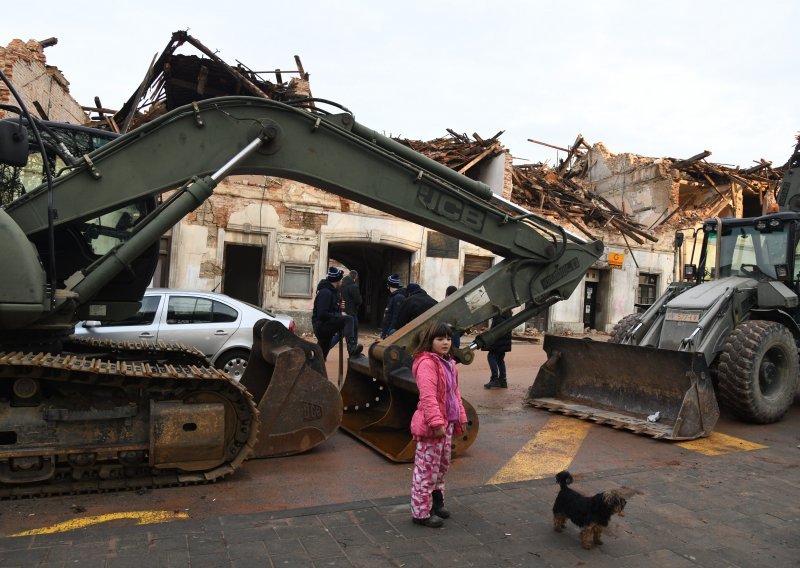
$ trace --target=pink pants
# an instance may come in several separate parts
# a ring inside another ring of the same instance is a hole
[[[450,466],[452,439],[454,427],[454,423],[448,423],[445,429],[446,433],[444,438],[417,442],[412,480],[411,505],[413,517],[423,519],[430,516],[432,504],[432,491],[437,490],[444,492],[445,486],[444,478]]]

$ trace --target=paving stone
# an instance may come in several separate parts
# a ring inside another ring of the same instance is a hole
[[[283,539],[267,543],[266,544],[268,553],[271,557],[284,556],[296,556],[311,560],[305,549],[298,539],[286,540]]]
[[[350,546],[361,546],[373,543],[372,539],[368,535],[362,531],[360,526],[356,525],[343,525],[341,526],[335,526],[329,529],[330,534],[339,544],[342,548],[346,548]]]
[[[319,558],[342,555],[343,551],[339,544],[333,536],[329,534],[319,536],[301,537],[300,542],[312,560]]]
[[[229,543],[227,547],[227,556],[232,560],[238,560],[250,558],[261,558],[264,562],[268,557],[267,546],[261,541],[250,541],[252,542],[247,542],[231,544]]]
[[[344,556],[338,556],[336,557],[331,557],[316,559],[312,562],[314,568],[330,568],[351,567],[352,563]]]

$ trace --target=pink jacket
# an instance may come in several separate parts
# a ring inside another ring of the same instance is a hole
[[[438,356],[430,352],[424,352],[415,357],[412,369],[419,392],[419,398],[417,408],[412,418],[410,429],[414,440],[423,440],[434,439],[434,430],[438,427],[447,425],[446,415],[445,396],[447,386],[445,374]],[[464,409],[458,384],[458,371],[457,366],[454,371],[456,380],[456,395],[459,405],[459,423],[455,425],[455,435],[462,434],[461,425],[467,422],[467,417]]]

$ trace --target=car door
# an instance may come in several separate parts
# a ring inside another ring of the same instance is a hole
[[[240,315],[234,308],[209,297],[178,293],[167,295],[165,314],[158,331],[158,340],[180,342],[196,348],[210,358],[214,356],[239,327]]]
[[[161,319],[160,312],[163,298],[160,294],[144,295],[138,312],[125,320],[102,322],[89,320],[82,322],[76,326],[76,336],[87,337],[120,341],[141,341],[147,343],[153,343],[157,340],[159,320]]]

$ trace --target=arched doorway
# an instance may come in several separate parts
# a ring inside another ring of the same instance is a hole
[[[351,270],[356,270],[360,278],[360,289],[363,301],[359,314],[360,332],[372,332],[380,326],[388,296],[388,291],[385,285],[386,276],[398,272],[404,285],[408,283],[411,272],[411,252],[403,249],[369,242],[353,241],[344,241],[340,242],[330,242],[327,251],[329,261],[336,261]]]

